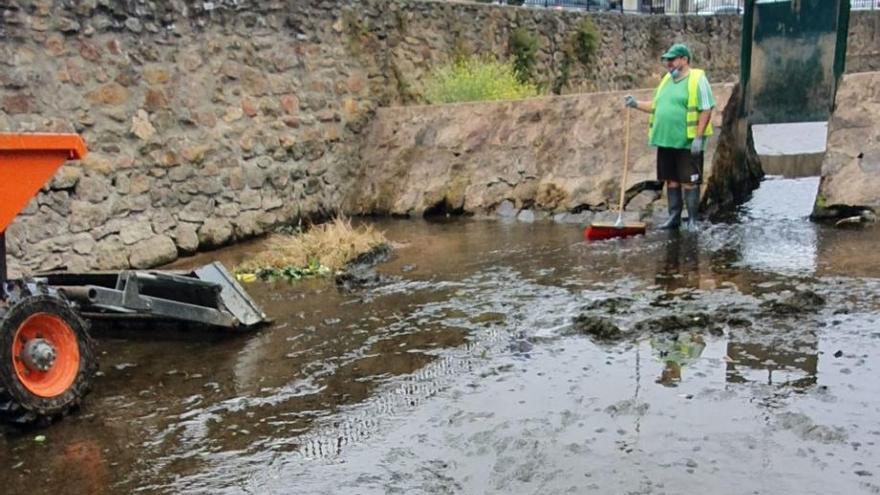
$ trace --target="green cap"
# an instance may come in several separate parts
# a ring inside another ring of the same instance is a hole
[[[676,43],[671,46],[661,57],[661,59],[673,59],[679,57],[686,57],[690,60],[692,57],[691,53],[689,49],[686,44],[680,43]]]

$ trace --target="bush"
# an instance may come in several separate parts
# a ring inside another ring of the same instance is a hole
[[[428,101],[433,104],[475,101],[520,99],[537,95],[537,89],[533,84],[520,82],[517,77],[513,64],[475,58],[467,58],[458,60],[433,71],[426,86],[425,96]]]
[[[594,58],[599,47],[600,39],[599,33],[594,23],[591,19],[584,19],[578,26],[572,38],[571,42],[574,53],[578,60],[585,66],[589,64]]]
[[[536,61],[536,57],[539,46],[537,37],[524,28],[518,28],[512,34],[509,41],[509,50],[510,54],[513,58],[514,69],[519,81],[524,83],[532,80],[532,70]]]

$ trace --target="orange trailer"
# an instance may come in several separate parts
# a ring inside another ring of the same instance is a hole
[[[5,230],[66,160],[83,158],[87,152],[84,142],[77,134],[18,134],[0,133],[0,419],[23,424],[46,423],[67,413],[76,406],[88,391],[97,368],[89,327],[96,322],[142,321],[148,329],[155,322],[168,321],[226,329],[251,328],[269,320],[220,263],[213,263],[189,272],[172,272],[131,270],[85,274],[53,273],[17,280],[8,280],[6,267]]]

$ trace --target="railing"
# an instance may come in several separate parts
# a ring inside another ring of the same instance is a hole
[[[708,15],[721,14],[742,14],[744,0],[502,0],[494,2],[509,5],[518,5],[529,8],[543,8],[559,10],[637,12],[655,14],[704,14]]]
[[[630,13],[663,14],[733,15],[743,14],[745,0],[496,0],[491,3],[506,5],[516,5],[528,8],[542,8],[558,10],[589,11],[620,11]],[[851,0],[851,10],[880,10],[880,0]]]

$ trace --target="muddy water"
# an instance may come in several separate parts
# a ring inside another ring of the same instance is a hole
[[[263,331],[224,338],[196,333],[136,334],[125,340],[100,338],[102,373],[85,405],[74,415],[43,431],[0,436],[0,480],[6,493],[681,493],[877,493],[880,489],[880,381],[880,281],[879,230],[832,230],[806,222],[816,180],[767,180],[737,223],[709,225],[698,235],[651,233],[641,238],[586,244],[576,226],[467,220],[377,222],[398,247],[392,260],[380,266],[378,284],[344,291],[325,281],[248,285],[248,289],[277,322]],[[601,318],[619,327],[622,337],[605,342],[580,334],[573,322],[578,317]],[[216,257],[231,265],[260,244],[252,243],[185,261],[193,265]],[[779,303],[794,294],[812,294],[823,300],[788,312]],[[685,314],[683,327],[672,331],[661,322]]]

